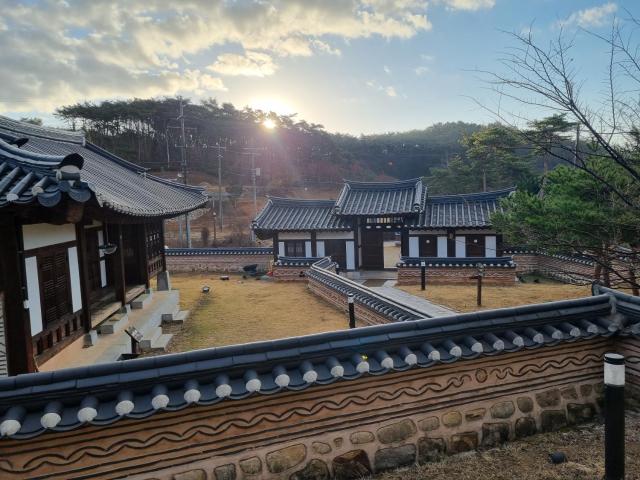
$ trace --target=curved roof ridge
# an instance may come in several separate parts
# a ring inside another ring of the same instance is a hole
[[[43,154],[21,149],[20,148],[9,143],[0,138],[0,154],[3,158],[23,166],[46,168],[58,167],[66,157],[63,155],[51,155]]]
[[[28,137],[35,137],[62,142],[73,143],[83,145],[85,144],[85,137],[84,133],[75,131],[65,130],[57,128],[40,126],[15,120],[5,116],[0,115],[0,126],[15,133],[19,136]]]
[[[465,200],[478,200],[486,198],[491,198],[499,196],[508,194],[516,190],[516,187],[508,187],[506,188],[484,192],[477,192],[457,194],[452,194],[427,196],[427,202],[434,201],[450,200],[454,201]]]
[[[331,207],[335,204],[335,200],[327,199],[310,199],[291,197],[287,197],[267,196],[267,198],[275,204],[308,204],[309,206],[321,204],[324,206]]]
[[[405,186],[410,187],[415,186],[418,182],[422,182],[422,177],[417,177],[415,178],[401,180],[383,181],[362,181],[350,180],[344,179],[345,186],[353,187],[358,188],[368,188],[372,187],[379,188],[386,188],[384,187],[395,188]]]

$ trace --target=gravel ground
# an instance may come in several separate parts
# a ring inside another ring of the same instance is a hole
[[[604,475],[604,426],[601,421],[553,433],[536,435],[521,441],[511,442],[500,448],[478,452],[470,452],[445,458],[440,462],[385,473],[376,476],[376,480],[584,480],[601,480]],[[627,413],[626,434],[626,480],[640,480],[640,409]],[[549,462],[548,457],[550,453],[558,451],[565,453],[568,461],[564,464],[554,465]]]

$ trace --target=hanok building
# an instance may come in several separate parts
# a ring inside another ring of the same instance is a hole
[[[163,219],[177,216],[203,206],[208,200],[202,190],[148,175],[145,170],[114,155],[87,141],[82,134],[33,126],[0,117],[0,325],[4,330],[0,335],[0,364],[11,374],[30,372],[86,333],[94,332],[99,323],[149,289],[151,280],[159,275],[158,288],[168,288],[164,252]]]
[[[399,282],[412,283],[417,277],[416,269],[423,262],[427,265],[431,279],[455,282],[466,281],[480,262],[487,270],[487,277],[497,283],[513,282],[515,278],[514,264],[511,258],[502,256],[501,236],[492,228],[491,215],[501,209],[500,200],[510,194],[513,189],[462,195],[429,196],[427,190],[421,179],[389,182],[362,182],[346,181],[336,201],[269,198],[266,205],[253,222],[252,227],[259,238],[273,238],[275,264],[282,267],[303,265],[307,259],[329,256],[345,271],[399,269]],[[492,269],[506,274],[494,276]]]

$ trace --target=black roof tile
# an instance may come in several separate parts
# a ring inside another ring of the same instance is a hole
[[[362,215],[366,216],[408,214],[416,214],[422,211],[424,204],[424,198],[426,191],[420,178],[389,182],[364,182],[346,181],[335,205],[335,213],[339,215]]]
[[[252,228],[258,232],[266,231],[328,230],[348,230],[352,228],[351,222],[334,214],[334,200],[316,200],[269,197],[264,207],[252,223]]]
[[[203,206],[208,200],[202,189],[183,185],[147,174],[146,170],[114,155],[86,141],[81,134],[39,127],[22,123],[0,116],[0,208],[12,205],[24,205],[36,202],[45,207],[56,206],[65,195],[78,202],[86,202],[93,198],[99,206],[126,215],[150,217],[168,217],[177,215]],[[10,144],[18,138],[27,138],[28,142],[20,148]]]

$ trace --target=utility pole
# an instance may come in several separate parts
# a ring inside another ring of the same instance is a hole
[[[226,138],[224,147],[220,145],[220,141],[217,142],[216,146],[218,151],[217,155],[218,161],[218,210],[219,225],[221,231],[223,228],[223,219],[222,196],[222,172],[221,168],[222,162],[222,150],[226,151]]]
[[[180,100],[180,111],[178,119],[180,120],[181,136],[182,140],[181,151],[181,162],[183,182],[186,186],[187,182],[187,173],[186,150],[186,140],[184,120],[184,103],[181,97]],[[186,233],[187,247],[190,248],[192,247],[190,225],[189,213],[185,213],[185,223]]]
[[[256,177],[260,175],[260,168],[256,168],[255,163],[255,157],[258,152],[263,150],[262,148],[250,147],[244,147],[245,152],[251,156],[251,176],[253,195],[254,217],[255,218],[258,212],[257,207],[257,192]],[[251,240],[255,242],[255,234],[253,230],[251,230]]]

